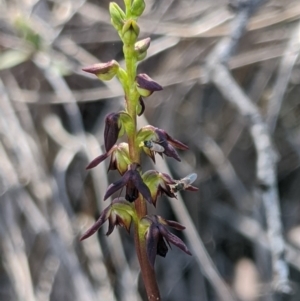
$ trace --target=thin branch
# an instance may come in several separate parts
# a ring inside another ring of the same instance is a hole
[[[280,217],[279,199],[276,180],[276,156],[271,141],[267,126],[264,122],[258,109],[251,101],[237,83],[225,65],[235,50],[243,34],[250,17],[259,5],[263,3],[263,0],[241,1],[242,4],[237,8],[237,13],[232,23],[232,28],[230,36],[224,39],[216,46],[214,51],[208,58],[206,67],[207,69],[207,80],[214,83],[225,99],[235,106],[246,122],[255,147],[257,156],[256,169],[256,176],[261,199],[265,208],[268,230],[268,235],[272,257],[273,281],[274,289],[277,291],[287,293],[291,291],[288,282],[288,267],[284,259],[285,243],[282,234],[282,227]]]
[[[278,117],[283,100],[284,95],[288,86],[292,71],[293,67],[295,64],[299,55],[300,49],[300,22],[298,22],[293,31],[291,37],[287,46],[283,57],[280,63],[278,74],[277,78],[274,84],[273,90],[273,94],[269,102],[267,122],[270,128],[270,132],[274,132],[277,123]]]

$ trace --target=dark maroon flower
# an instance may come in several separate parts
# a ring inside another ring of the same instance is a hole
[[[120,115],[120,113],[111,113],[106,116],[105,121],[104,137],[105,147],[106,151],[108,151],[113,147],[117,140],[121,129],[121,125],[119,121]]]
[[[131,204],[123,198],[118,198],[113,200],[111,204],[106,208],[104,209],[99,218],[80,238],[81,241],[89,237],[95,233],[103,225],[106,220],[109,220],[109,226],[106,235],[110,235],[116,226],[121,226],[125,228],[129,233],[131,223],[132,221],[132,217],[135,213],[133,208]]]
[[[117,145],[115,145],[107,152],[97,157],[92,161],[90,162],[86,168],[86,169],[90,169],[95,167],[103,161],[110,156],[111,156],[110,163],[108,169],[109,170],[115,170],[117,169],[122,176],[127,170],[128,166],[131,162],[129,157],[128,144],[126,143],[121,143]]]
[[[177,230],[183,230],[186,228],[179,223],[174,221],[166,220],[159,216],[154,215],[152,216],[146,216],[141,220],[146,224],[148,224],[148,228],[145,233],[147,253],[149,261],[152,267],[154,266],[156,255],[160,256],[165,257],[168,251],[167,243],[170,248],[170,243],[173,244],[186,253],[190,255],[191,254],[187,247],[181,239],[169,231],[166,226],[169,226]]]
[[[138,142],[139,146],[143,148],[146,154],[151,157],[155,163],[155,159],[154,154],[157,153],[161,155],[164,154],[167,156],[172,157],[178,161],[182,161],[181,160],[175,148],[186,150],[188,149],[188,146],[177,140],[173,138],[165,131],[161,129],[148,125],[139,130],[138,136]]]
[[[107,189],[104,199],[105,200],[109,197],[114,193],[125,186],[126,186],[126,195],[125,197],[127,201],[133,202],[138,197],[138,193],[141,193],[142,197],[143,196],[151,205],[153,201],[149,189],[145,183],[144,183],[142,178],[140,174],[137,169],[138,168],[138,164],[134,163],[130,165],[129,165],[128,169],[121,179],[110,185]]]
[[[136,76],[137,88],[138,91],[141,96],[146,97],[150,96],[153,92],[162,90],[163,88],[156,82],[146,74],[142,73],[144,74],[139,74]]]
[[[83,71],[94,74],[95,75],[101,80],[106,81],[111,79],[117,74],[119,69],[119,65],[115,60],[111,60],[111,61],[105,63],[101,63],[95,64],[91,66],[86,67],[82,69]]]
[[[181,161],[181,160],[176,150],[174,149],[177,148],[183,150],[187,150],[188,148],[188,146],[177,140],[173,138],[165,131],[161,129],[156,128],[156,130],[155,131],[158,137],[158,142],[165,150],[163,153],[167,156],[175,158],[177,161]]]

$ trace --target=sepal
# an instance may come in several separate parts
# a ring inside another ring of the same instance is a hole
[[[137,199],[139,192],[151,205],[153,202],[149,189],[145,183],[144,183],[142,178],[138,170],[139,165],[135,163],[134,163],[130,165],[129,165],[127,170],[120,180],[117,181],[109,185],[105,194],[104,199],[105,200],[111,196],[114,193],[125,186],[126,186],[126,197],[125,195],[126,200],[130,201],[131,202],[135,201],[135,199]]]
[[[171,191],[170,186],[176,184],[176,183],[169,175],[165,173],[161,173],[155,170],[150,170],[146,172],[142,175],[142,177],[144,182],[148,187],[150,191],[154,206],[156,206],[157,198],[164,193],[168,196],[171,197],[176,197],[174,193]]]
[[[141,128],[137,135],[137,142],[140,147],[143,147],[144,152],[151,157],[154,162],[155,162],[154,154],[157,153],[161,155],[164,154],[167,156],[172,157],[178,161],[182,161],[181,160],[175,148],[178,148],[183,150],[187,150],[188,146],[177,140],[171,137],[168,133],[161,129],[148,125],[142,128]]]
[[[115,145],[107,152],[97,157],[89,163],[86,169],[91,169],[95,167],[103,161],[110,156],[111,156],[110,162],[109,165],[108,170],[118,170],[121,175],[123,175],[127,170],[128,166],[132,163],[130,159],[128,145],[127,143],[121,143],[117,145]]]
[[[137,90],[141,96],[146,97],[150,96],[153,92],[162,90],[163,89],[161,85],[160,85],[147,75],[148,74],[143,73],[142,74],[138,74],[136,77],[137,86]]]
[[[106,151],[109,151],[113,146],[116,142],[118,138],[119,138],[123,135],[126,130],[127,135],[132,135],[133,131],[133,123],[132,119],[129,114],[123,111],[121,112],[115,113],[111,113],[106,116],[105,121],[104,137],[105,147]]]
[[[97,76],[100,80],[105,81],[111,80],[117,73],[119,68],[119,65],[117,61],[113,60],[110,61],[105,63],[100,63],[89,66],[82,69],[82,70],[86,72],[91,73]]]
[[[130,203],[123,198],[118,198],[113,200],[111,204],[103,210],[98,219],[81,237],[80,240],[81,241],[89,237],[99,230],[102,225],[108,220],[109,222],[108,230],[106,235],[110,235],[114,229],[117,225],[124,227],[129,233],[131,224],[133,219],[136,214],[135,210],[131,203]]]
[[[191,255],[191,254],[187,247],[181,239],[169,231],[166,226],[172,227],[177,230],[183,230],[186,228],[179,223],[174,221],[170,221],[156,215],[149,216],[148,215],[142,218],[141,223],[143,229],[145,233],[147,255],[150,263],[153,268],[154,266],[156,255],[160,256],[165,257],[168,251],[167,245],[173,244],[186,253],[186,254]]]
[[[105,121],[104,138],[104,142],[106,151],[109,151],[113,146],[116,142],[119,137],[119,133],[121,132],[121,122],[119,121],[120,115],[120,113],[111,113],[106,116]]]

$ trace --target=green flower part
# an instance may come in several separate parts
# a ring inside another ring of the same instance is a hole
[[[142,175],[142,178],[144,182],[148,187],[150,191],[154,206],[156,206],[157,198],[164,193],[165,194],[170,197],[176,197],[174,193],[171,190],[171,185],[175,185],[177,182],[172,179],[169,175],[165,173],[161,173],[155,170],[149,170]]]
[[[153,161],[155,162],[154,154],[157,153],[162,156],[164,154],[169,157],[172,157],[178,161],[182,161],[181,160],[175,148],[186,150],[188,149],[188,146],[177,140],[173,138],[165,131],[161,129],[148,125],[142,128],[141,128],[137,135],[137,141],[139,146],[142,147],[145,153],[152,158]]]

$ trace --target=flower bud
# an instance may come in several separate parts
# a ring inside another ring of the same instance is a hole
[[[140,30],[135,20],[129,19],[131,20],[126,21],[122,29],[122,37],[124,44],[128,45],[133,44],[136,42]]]
[[[147,49],[149,48],[151,40],[150,38],[145,38],[147,39],[144,39],[135,43],[135,49],[137,60],[140,61],[144,59],[146,57],[147,53]]]
[[[111,22],[114,27],[115,27],[117,31],[121,31],[124,23],[125,18],[125,14],[123,10],[119,7],[117,3],[113,2],[111,4],[110,2],[109,9],[111,18]]]
[[[119,136],[122,126],[119,121],[120,115],[120,113],[111,113],[106,116],[105,121],[104,136],[105,148],[107,152],[113,147],[117,140]]]
[[[186,228],[178,222],[168,220],[156,215],[145,215],[141,220],[141,226],[145,233],[146,245],[146,249],[149,262],[153,268],[154,266],[156,255],[160,256],[165,257],[168,251],[168,245],[173,244],[190,256],[191,254],[184,242],[178,237],[170,232],[167,228],[168,226],[180,231],[184,230]]]
[[[155,91],[159,91],[163,89],[161,86],[146,74],[138,74],[136,78],[137,85],[137,89],[140,95],[144,97],[148,97],[149,96]]]
[[[132,163],[130,159],[129,152],[128,144],[126,143],[120,143],[120,144],[116,146],[115,150],[112,152],[111,159],[108,170],[113,170],[117,169],[121,175],[125,174],[125,173],[127,170],[129,165]]]
[[[133,0],[131,8],[131,15],[132,17],[136,17],[136,18],[141,16],[145,8],[145,4],[144,0]]]
[[[112,60],[106,63],[100,63],[89,66],[82,69],[84,71],[90,73],[95,74],[100,80],[105,81],[111,80],[117,73],[119,68],[119,63],[114,60]]]

